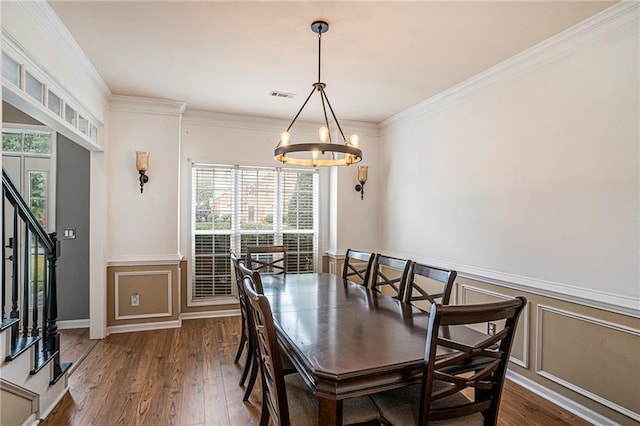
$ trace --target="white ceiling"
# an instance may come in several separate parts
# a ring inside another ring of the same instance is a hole
[[[327,85],[326,92],[339,119],[379,122],[493,66],[612,5],[612,1],[475,1],[368,2],[364,1],[268,2],[230,1],[226,2],[154,1],[52,1],[51,5],[94,65],[114,94],[151,97],[186,101],[189,109],[283,118],[292,118],[310,91],[317,76],[317,35],[310,31],[311,22],[320,18],[329,21],[330,29],[322,38],[322,79]],[[318,121],[319,99],[315,94],[310,108],[305,109],[304,119]],[[273,90],[298,94],[294,99],[275,98],[268,95]]]

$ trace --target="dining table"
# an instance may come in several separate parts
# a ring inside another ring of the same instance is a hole
[[[318,425],[342,425],[342,402],[348,398],[369,395],[419,382],[423,371],[429,313],[381,292],[328,273],[313,273],[262,275],[263,290],[271,305],[279,345],[318,399]],[[486,335],[465,326],[456,326],[443,330],[454,339],[470,343],[482,341]]]

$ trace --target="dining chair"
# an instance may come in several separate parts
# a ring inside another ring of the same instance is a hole
[[[260,273],[279,274],[287,273],[287,258],[285,246],[281,245],[261,245],[259,246],[247,246],[247,264],[249,268]]]
[[[270,304],[266,296],[258,294],[252,275],[245,275],[243,279],[244,288],[249,300],[261,369],[262,381],[262,407],[260,425],[267,426],[270,418],[273,424],[285,426],[294,425],[312,425],[317,424],[318,411],[316,398],[309,387],[299,374],[284,376],[281,351],[276,339],[276,332]],[[369,397],[359,397],[343,400],[343,424],[351,424],[378,421],[379,413]]]
[[[371,253],[349,249],[348,249],[345,256],[343,267],[342,278],[367,286],[368,286],[371,270],[375,256],[375,253]]]
[[[454,281],[457,275],[457,271],[443,269],[415,262],[410,266],[407,283],[402,299],[406,303],[411,303],[421,309],[425,307],[419,302],[427,301],[431,305],[437,303],[445,305],[449,304]],[[428,310],[429,308],[422,310]]]
[[[401,299],[406,282],[411,261],[378,254],[375,258],[373,269],[373,275],[371,283],[371,288],[375,289],[396,298]]]
[[[496,425],[503,386],[518,319],[527,301],[523,296],[505,301],[473,305],[449,305],[433,304],[430,311],[422,383],[400,390],[386,391],[372,397],[381,414],[383,421],[395,425],[425,425],[432,421],[465,417],[464,424]],[[448,328],[490,322],[504,323],[503,329],[472,344],[453,340],[448,333]],[[463,367],[474,363],[474,358],[482,358],[482,367],[470,371]],[[465,389],[473,390],[473,400],[469,399],[460,392]],[[437,349],[450,354],[437,356]],[[458,425],[463,419],[456,419]]]
[[[257,338],[252,324],[253,318],[250,312],[251,310],[250,304],[245,292],[242,283],[242,279],[246,276],[251,276],[255,287],[259,294],[263,294],[263,287],[260,275],[257,271],[249,269],[243,261],[238,261],[238,270],[241,276],[240,278],[241,282],[240,284],[243,289],[243,294],[245,297],[246,310],[249,318],[247,323],[250,328],[248,331],[250,346],[247,356],[247,362],[241,378],[240,385],[243,385],[249,371],[250,371],[249,380],[243,397],[243,401],[248,401],[255,385],[259,369],[259,364],[257,346]]]
[[[249,325],[250,318],[248,316],[246,300],[242,283],[243,274],[239,265],[240,260],[237,256],[234,251],[230,251],[230,256],[234,270],[234,275],[237,287],[242,323],[240,341],[234,361],[236,364],[239,362],[241,355],[245,348],[247,349],[247,355],[244,370],[239,383],[240,387],[244,384],[252,362],[253,351],[253,341],[251,338],[251,329]]]

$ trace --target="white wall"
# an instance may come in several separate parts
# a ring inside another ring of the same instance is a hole
[[[478,88],[450,103],[434,101],[383,124],[380,169],[385,171],[381,210],[382,248],[419,260],[430,261],[480,275],[537,286],[594,299],[602,298],[638,309],[640,299],[639,118],[639,46],[637,11],[631,20],[627,14],[616,23],[597,24],[576,37],[586,40],[569,48],[563,44],[531,55],[527,68],[513,74],[505,67],[504,78],[485,84],[477,80]]]
[[[109,128],[109,149],[107,157],[108,192],[107,207],[108,233],[107,260],[113,262],[150,261],[176,260],[180,258],[179,243],[179,185],[181,116],[184,106],[182,102],[115,96],[112,101]],[[135,151],[150,151],[148,176],[150,181],[144,186],[144,193],[140,193],[139,174],[135,167]]]

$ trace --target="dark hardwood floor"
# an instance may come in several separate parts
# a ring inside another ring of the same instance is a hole
[[[62,331],[63,351],[70,346],[80,357],[90,345],[95,345],[69,378],[70,391],[41,425],[49,426],[78,425],[253,425],[259,424],[260,410],[259,380],[250,401],[242,403],[243,389],[237,385],[243,368],[232,363],[239,339],[240,323],[239,317],[183,320],[182,328],[112,335],[100,341],[88,343],[88,333]],[[503,396],[499,421],[499,425],[589,425],[585,421],[508,381]],[[74,355],[62,353],[63,360],[69,361]]]

